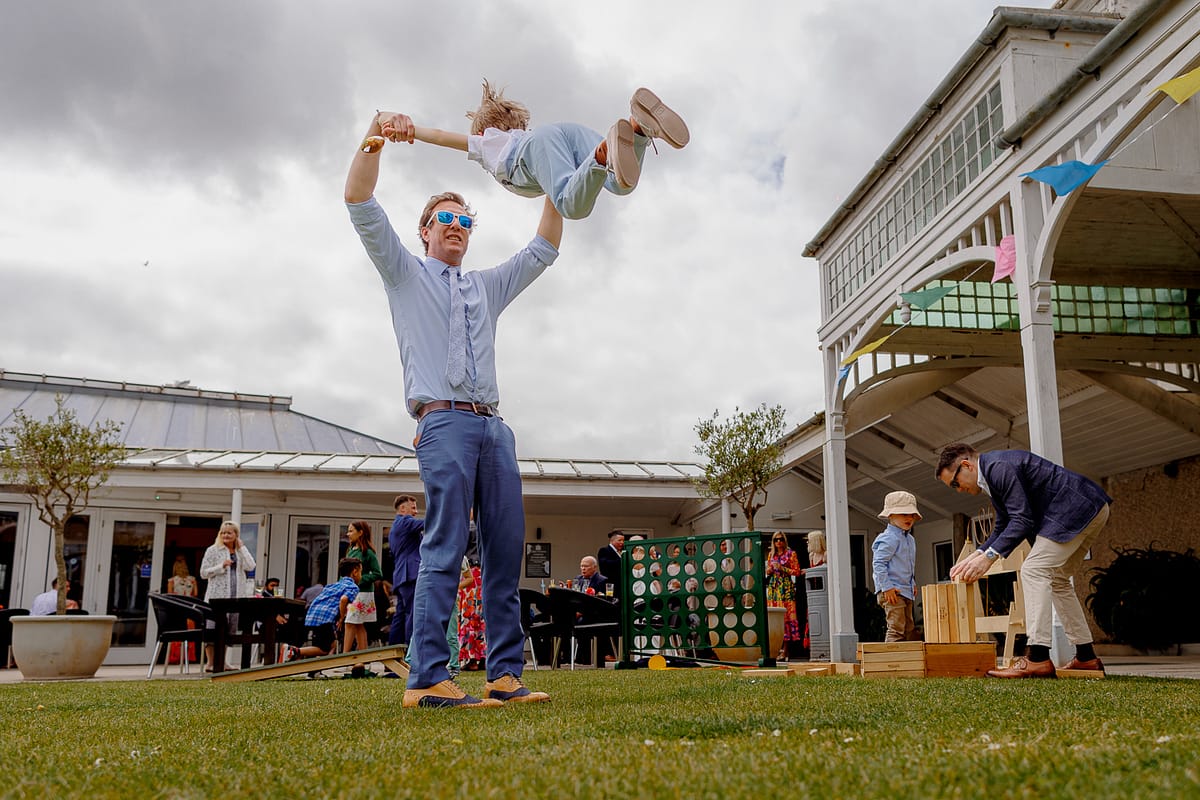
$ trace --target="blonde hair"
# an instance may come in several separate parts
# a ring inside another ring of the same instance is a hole
[[[809,553],[826,553],[826,540],[825,533],[820,530],[813,530],[807,536],[807,542]]]
[[[506,99],[503,94],[503,90],[495,90],[485,78],[483,82],[482,100],[477,110],[465,114],[471,121],[470,134],[480,135],[488,128],[494,128],[504,131],[516,129],[523,130],[527,129],[530,119],[530,113],[525,105],[517,101]]]
[[[229,529],[231,529],[240,539],[240,529],[237,523],[230,521],[223,521],[217,533],[214,544],[220,544],[221,542],[220,538],[222,533]]]
[[[181,554],[176,556],[173,566],[173,575],[176,577],[190,577],[189,569],[185,557]]]

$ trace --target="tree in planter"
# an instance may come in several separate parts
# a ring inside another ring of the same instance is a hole
[[[768,407],[765,403],[750,412],[741,412],[737,407],[729,420],[719,422],[719,411],[714,411],[712,418],[698,422],[695,429],[700,441],[694,451],[705,460],[704,477],[692,481],[703,496],[714,498],[732,497],[741,507],[747,523],[747,530],[754,530],[754,514],[766,504],[768,480],[782,467],[782,455],[779,442],[785,432],[785,411],[782,406]]]
[[[122,425],[109,420],[90,427],[79,422],[74,412],[64,406],[64,397],[56,395],[56,411],[44,421],[33,419],[19,409],[14,412],[12,424],[0,433],[0,481],[18,486],[34,503],[41,521],[51,528],[53,534],[58,594],[57,614],[65,614],[67,575],[64,554],[65,526],[72,517],[86,508],[92,491],[106,482],[111,471],[124,456],[124,448],[117,437]]]
[[[1156,549],[1152,542],[1148,548],[1113,548],[1117,556],[1107,567],[1096,568],[1090,580],[1091,592],[1085,601],[1098,626],[1115,641],[1128,644],[1140,650],[1162,649],[1187,642],[1200,641],[1200,618],[1188,611],[1195,606],[1193,597],[1196,585],[1200,585],[1200,559],[1190,548],[1184,553]]]

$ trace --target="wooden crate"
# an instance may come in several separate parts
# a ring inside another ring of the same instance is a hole
[[[802,676],[815,677],[839,675],[858,675],[860,671],[860,664],[849,662],[794,662],[787,665],[788,669],[794,674]]]
[[[925,638],[927,642],[946,643],[974,643],[976,638],[976,606],[978,595],[978,585],[955,582],[927,585],[922,587]]]
[[[893,642],[891,643],[860,643],[858,650],[858,656],[861,663],[862,675],[868,678],[891,677],[923,677],[925,668],[924,642]]]
[[[984,676],[988,670],[994,669],[997,665],[995,644],[987,643],[925,643],[925,676],[930,677],[943,677]]]

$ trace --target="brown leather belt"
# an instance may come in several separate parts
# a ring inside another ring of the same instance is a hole
[[[418,422],[430,412],[449,409],[475,414],[479,416],[490,417],[496,414],[495,409],[486,404],[467,401],[434,400],[424,403],[417,412]]]

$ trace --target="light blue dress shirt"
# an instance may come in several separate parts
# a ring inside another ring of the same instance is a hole
[[[538,235],[523,249],[497,267],[462,273],[461,283],[467,320],[467,380],[454,390],[445,378],[449,336],[450,287],[446,264],[430,257],[419,258],[408,251],[401,243],[381,206],[373,197],[362,203],[347,205],[352,220],[368,254],[382,278],[386,290],[403,367],[407,410],[414,416],[421,404],[435,400],[451,400],[484,403],[495,408],[500,404],[495,362],[495,340],[498,315],[556,259],[559,251],[547,240]]]
[[[915,570],[916,546],[914,537],[898,527],[889,523],[887,527],[875,540],[872,545],[873,557],[872,561],[874,582],[877,593],[896,588],[903,597],[915,601]]]

